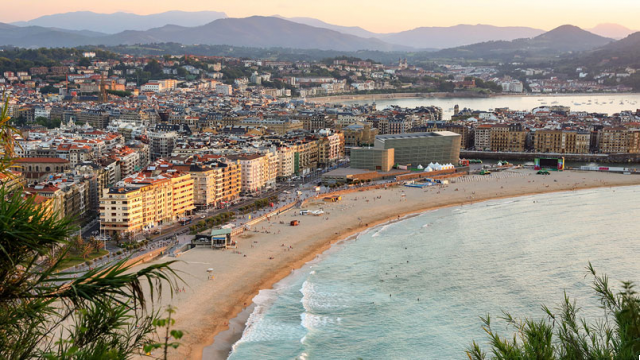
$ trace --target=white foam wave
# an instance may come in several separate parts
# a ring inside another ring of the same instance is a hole
[[[348,307],[349,299],[334,293],[321,291],[311,282],[308,280],[302,284],[300,291],[303,295],[300,301],[307,312],[311,312],[322,311],[339,308],[344,308]]]
[[[336,318],[328,316],[312,314],[306,312],[301,314],[301,325],[308,330],[312,330],[327,326],[328,325],[332,325],[339,324],[339,322]]]
[[[381,228],[372,235],[372,237],[376,237],[380,236],[380,234],[386,230],[392,224],[388,224],[381,227]]]

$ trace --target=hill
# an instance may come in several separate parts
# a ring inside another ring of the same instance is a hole
[[[380,35],[379,38],[392,43],[419,48],[437,48],[441,49],[461,46],[490,41],[508,41],[520,38],[528,38],[543,34],[543,30],[525,27],[500,27],[488,25],[458,25],[449,27],[422,27],[397,33],[385,34]]]
[[[564,25],[530,39],[518,39],[511,41],[494,41],[486,42],[444,50],[434,53],[433,57],[447,58],[484,59],[502,60],[521,59],[536,60],[558,56],[563,53],[585,51],[600,47],[612,42],[612,39],[599,36],[571,25]]]
[[[573,25],[564,25],[533,38],[529,43],[533,46],[539,48],[553,49],[561,51],[581,51],[590,50],[607,44],[613,41],[612,39],[603,37],[589,32]]]
[[[602,70],[608,68],[625,68],[627,67],[640,68],[640,32],[636,32],[619,41],[613,42],[592,51],[579,54],[563,59],[564,65],[574,68],[580,66],[593,70],[597,69]]]
[[[617,40],[622,39],[635,32],[635,31],[623,26],[616,24],[612,24],[609,23],[605,24],[600,24],[593,28],[587,30],[595,34],[605,37],[612,38]]]
[[[352,35],[367,38],[377,37],[381,34],[374,33],[357,26],[345,26],[330,24],[318,19],[306,17],[298,17],[286,18],[279,15],[272,16],[275,17],[287,20],[294,22],[311,26],[315,27],[328,29],[340,32],[344,34]]]
[[[227,17],[224,12],[208,11],[191,12],[179,11],[170,11],[161,13],[146,15],[139,15],[130,13],[120,12],[109,14],[104,14],[87,11],[79,11],[42,16],[32,20],[13,23],[13,25],[24,26],[36,26],[57,28],[61,27],[70,30],[87,30],[109,34],[113,34],[128,30],[146,30],[172,24],[186,26],[197,26],[206,24],[214,20]]]
[[[7,24],[0,23],[0,45],[12,45],[26,48],[47,47],[70,47],[89,44],[93,41],[101,38],[100,34],[97,35],[93,32],[79,32],[68,30],[62,30],[37,26],[20,27]]]

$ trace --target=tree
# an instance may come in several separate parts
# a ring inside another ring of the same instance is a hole
[[[116,231],[116,233],[115,231],[111,237],[112,239],[116,244],[116,245],[120,245],[122,238],[119,232]]]
[[[553,360],[558,359],[568,360],[579,359],[637,359],[640,355],[640,296],[635,292],[633,282],[622,282],[622,290],[616,293],[610,288],[607,276],[598,276],[590,263],[587,269],[593,277],[593,288],[604,312],[604,317],[591,325],[584,319],[578,317],[579,308],[566,294],[563,302],[556,313],[543,305],[543,311],[547,314],[547,319],[535,320],[528,318],[519,321],[506,312],[502,318],[507,324],[515,330],[515,334],[511,340],[501,337],[493,328],[489,315],[482,319],[483,329],[487,334],[490,346],[491,357],[474,341],[466,352],[470,360],[500,359],[508,360],[533,359]]]
[[[181,77],[186,77],[188,73],[186,69],[183,67],[179,67],[175,70],[177,70],[177,75]]]
[[[89,240],[89,243],[95,252],[98,252],[104,248],[104,243],[93,236],[91,236]]]
[[[172,294],[179,278],[170,267],[171,262],[134,269],[123,260],[81,273],[66,271],[57,272],[57,268],[66,253],[62,248],[69,244],[68,239],[73,231],[72,220],[67,218],[59,219],[48,207],[35,203],[34,198],[24,194],[19,186],[9,187],[3,184],[0,188],[0,287],[0,359],[29,359],[33,358],[58,359],[124,359],[132,357],[147,343],[151,341],[154,330],[153,323],[159,316],[147,306],[147,302],[157,299],[164,285],[169,285]],[[13,176],[10,170],[16,155],[13,137],[14,129],[10,127],[6,109],[0,115],[0,173],[7,177]],[[150,284],[151,296],[145,296],[142,283]]]
[[[90,59],[86,58],[87,57],[83,57],[79,60],[78,65],[81,66],[87,67],[92,65]]]
[[[147,72],[151,73],[151,76],[154,76],[161,75],[163,70],[162,66],[157,60],[153,59],[147,63],[143,69],[146,73]]]

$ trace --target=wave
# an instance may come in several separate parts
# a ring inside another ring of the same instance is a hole
[[[372,235],[372,237],[376,237],[380,236],[380,234],[389,228],[392,224],[388,224],[381,227],[381,228]]]
[[[337,325],[341,323],[341,319],[340,318],[322,315],[318,315],[305,312],[301,314],[301,325],[309,331],[315,330],[328,325]]]

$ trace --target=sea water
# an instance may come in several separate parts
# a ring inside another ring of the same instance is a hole
[[[350,240],[342,242],[270,290],[261,291],[254,301],[258,305],[249,319],[241,340],[234,345],[231,359],[466,359],[465,350],[473,340],[486,343],[479,317],[491,313],[495,329],[506,335],[511,334],[504,324],[494,319],[505,311],[517,317],[544,318],[541,303],[553,308],[562,303],[564,290],[582,309],[581,314],[590,320],[602,315],[585,268],[590,261],[598,272],[608,274],[616,287],[622,279],[640,281],[639,197],[640,186],[547,194],[484,202],[462,207],[443,208],[369,230]]]

